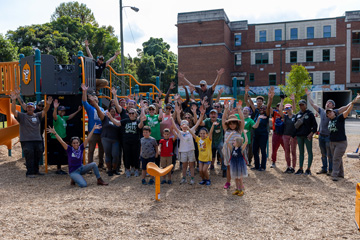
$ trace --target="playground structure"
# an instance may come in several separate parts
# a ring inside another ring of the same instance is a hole
[[[95,91],[95,63],[92,58],[85,57],[81,51],[78,52],[78,56],[73,56],[73,64],[65,65],[57,64],[55,58],[51,55],[42,55],[37,48],[34,55],[26,57],[21,54],[19,62],[4,62],[0,63],[0,79],[1,83],[0,94],[0,113],[6,115],[7,127],[0,129],[0,145],[6,145],[11,157],[12,139],[19,137],[19,125],[11,112],[10,101],[10,93],[18,88],[22,96],[35,97],[37,102],[51,96],[65,106],[68,113],[74,112],[81,103],[82,90],[80,86],[83,83],[89,86],[89,91]],[[104,89],[99,99],[108,101],[112,99],[111,89],[113,86],[112,79],[112,75],[127,77],[129,83],[126,96],[118,96],[118,98],[124,98],[134,93],[144,96],[150,100],[151,97],[154,100],[159,91],[159,81],[157,78],[157,86],[153,84],[145,84],[139,83],[131,74],[119,74],[109,67],[111,73],[109,79],[109,86]],[[68,137],[79,136],[83,141],[85,138],[85,111],[83,108],[82,115],[70,120],[67,129]],[[51,161],[53,154],[57,154],[49,143],[49,135],[45,133],[45,172],[47,173],[49,165],[56,164]],[[53,108],[50,108],[45,119],[45,128],[53,122],[52,116]],[[148,86],[151,91],[146,93],[139,92],[139,86]],[[21,107],[17,105],[17,111],[21,111]],[[84,162],[85,164],[86,158],[84,153]]]
[[[173,168],[173,164],[170,165],[163,169],[160,169],[155,163],[151,162],[149,162],[146,167],[147,169],[148,174],[155,177],[155,199],[158,201],[160,201],[160,177],[164,176],[169,173],[172,169]]]

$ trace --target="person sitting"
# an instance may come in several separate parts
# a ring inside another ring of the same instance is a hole
[[[81,176],[90,171],[93,171],[97,179],[97,185],[109,185],[103,181],[100,175],[99,170],[96,163],[92,162],[86,165],[83,165],[83,153],[86,145],[94,132],[95,129],[99,129],[102,127],[95,124],[92,130],[81,146],[79,137],[71,137],[71,146],[66,144],[63,140],[57,133],[54,127],[48,127],[47,132],[53,134],[60,143],[67,153],[68,159],[69,172],[71,179],[71,185],[79,184],[77,185],[82,188],[87,187],[87,183],[83,177]]]

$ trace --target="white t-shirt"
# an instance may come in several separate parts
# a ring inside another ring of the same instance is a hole
[[[193,137],[189,131],[184,132],[180,130],[179,129],[180,134],[177,134],[177,135],[180,140],[180,145],[178,151],[181,152],[188,152],[194,150],[195,150],[193,139]]]

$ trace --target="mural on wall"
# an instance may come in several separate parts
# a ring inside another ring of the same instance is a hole
[[[342,84],[334,84],[332,85],[312,85],[311,90],[312,91],[330,91],[341,90],[345,90],[345,86]],[[267,95],[271,86],[259,86],[255,87],[250,87],[250,94],[255,95]],[[224,91],[223,95],[232,95],[233,93],[233,88],[228,86],[222,85],[218,85],[215,89],[215,95],[220,89],[220,88],[224,87]],[[244,87],[237,87],[236,92],[237,90],[237,95],[243,95],[244,93]],[[182,87],[178,87],[178,91],[181,96],[185,96],[185,89]],[[280,87],[278,86],[273,86],[275,90],[275,95],[279,95],[280,93]],[[198,93],[194,93],[195,96],[198,96]],[[187,87],[187,88],[189,92],[189,88]]]

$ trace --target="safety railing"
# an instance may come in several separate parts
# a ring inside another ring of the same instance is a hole
[[[19,88],[20,82],[20,75],[21,77],[20,70],[20,66],[18,62],[0,62],[0,79],[1,83],[0,90],[0,94],[7,95],[8,95],[17,88]]]

